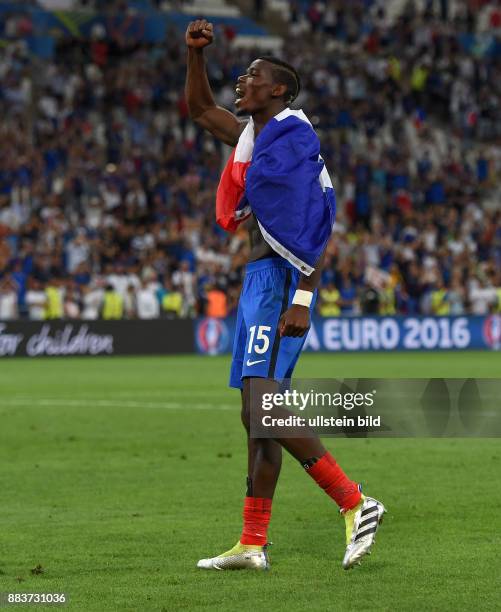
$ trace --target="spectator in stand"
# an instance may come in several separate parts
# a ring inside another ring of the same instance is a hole
[[[90,255],[90,246],[85,234],[85,230],[79,229],[73,239],[69,241],[65,249],[66,261],[66,270],[72,275],[78,268],[87,263]]]
[[[339,291],[335,286],[333,282],[329,282],[325,287],[320,288],[318,295],[319,299],[318,310],[319,314],[324,317],[336,317],[340,315],[341,311],[341,296]]]
[[[124,299],[124,315],[126,319],[136,319],[138,316],[138,302],[136,289],[134,284],[130,283],[127,287]]]
[[[349,272],[345,270],[341,273],[340,286],[340,300],[341,314],[345,315],[355,315],[358,311],[357,288]]]
[[[65,290],[63,309],[64,307],[64,319],[77,319],[81,318],[81,299],[78,290],[70,284],[70,286]]]
[[[471,303],[471,310],[473,314],[481,315],[485,315],[497,309],[499,293],[499,289],[492,285],[487,278],[479,275],[478,277],[472,278],[470,282],[469,299]]]
[[[103,298],[101,315],[104,320],[118,320],[123,318],[124,310],[124,299],[120,293],[110,284],[105,287]]]
[[[392,284],[391,279],[388,279],[383,285],[382,289],[379,293],[379,314],[386,316],[396,314],[396,295],[395,290]]]
[[[435,315],[442,316],[450,314],[451,310],[450,298],[449,293],[445,284],[441,278],[435,284],[434,288],[431,292],[430,299],[431,297],[431,312]]]
[[[211,285],[210,284],[206,286],[206,316],[214,318],[224,318],[228,315],[227,294],[217,286]]]
[[[85,285],[81,286],[82,298],[82,308],[81,317],[85,320],[94,320],[98,319],[103,307],[104,295],[104,291],[98,282],[97,286]]]
[[[65,294],[64,283],[60,277],[56,276],[57,277],[50,278],[45,289],[46,303],[44,319],[50,320],[55,319],[62,319],[64,316],[64,298]]]
[[[45,318],[45,314],[47,301],[47,297],[42,284],[37,279],[32,277],[28,281],[27,291],[25,297],[25,302],[27,307],[30,320],[42,320]]]
[[[450,305],[450,314],[455,316],[464,314],[465,310],[466,296],[466,292],[463,286],[459,275],[455,274],[452,279],[450,288],[448,291],[448,301]]]
[[[0,281],[0,321],[12,320],[18,318],[17,295],[17,286],[14,280],[10,277],[6,277]]]
[[[173,285],[183,294],[183,316],[191,315],[194,311],[196,301],[195,296],[195,278],[193,273],[190,269],[189,261],[182,260],[179,269],[173,274],[172,279]]]
[[[137,315],[139,319],[154,319],[159,317],[160,313],[160,305],[156,293],[156,289],[146,280],[144,280],[140,288],[137,290],[136,295]]]
[[[183,310],[183,297],[181,292],[175,289],[171,281],[166,279],[163,291],[160,292],[160,300],[162,312],[167,318],[177,318],[181,317]]]

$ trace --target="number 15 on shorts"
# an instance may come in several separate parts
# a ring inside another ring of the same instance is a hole
[[[271,330],[271,326],[260,325],[258,326],[254,325],[249,328],[249,340],[247,353],[251,354],[253,352],[260,355],[264,354],[268,351],[270,344],[269,333]]]

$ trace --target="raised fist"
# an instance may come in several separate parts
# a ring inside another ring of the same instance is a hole
[[[214,38],[213,28],[213,24],[203,19],[201,20],[197,20],[189,23],[186,33],[185,39],[188,47],[197,48],[201,49],[212,43]]]

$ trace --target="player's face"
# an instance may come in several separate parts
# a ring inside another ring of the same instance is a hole
[[[267,62],[262,60],[255,60],[249,67],[244,75],[240,76],[237,81],[236,92],[237,97],[235,103],[238,112],[244,114],[251,114],[267,108],[273,98],[275,97],[274,92],[277,86],[273,81],[271,68]]]

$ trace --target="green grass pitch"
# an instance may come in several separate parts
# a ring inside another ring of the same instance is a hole
[[[274,504],[270,533],[272,568],[270,572],[205,572],[194,568],[198,558],[213,555],[232,546],[239,536],[245,481],[246,450],[243,430],[240,423],[238,393],[226,387],[229,358],[186,357],[13,360],[0,363],[0,592],[68,592],[70,601],[66,609],[86,612],[208,610],[222,611],[279,610],[297,611],[424,610],[495,610],[501,600],[499,573],[501,486],[501,453],[499,439],[328,439],[326,444],[352,478],[363,482],[365,491],[382,499],[389,508],[372,556],[353,571],[343,572],[344,524],[335,507],[293,460],[286,456]],[[295,374],[305,377],[499,377],[501,372],[501,353],[460,353],[303,355]],[[33,610],[41,607],[12,606],[13,610]]]

